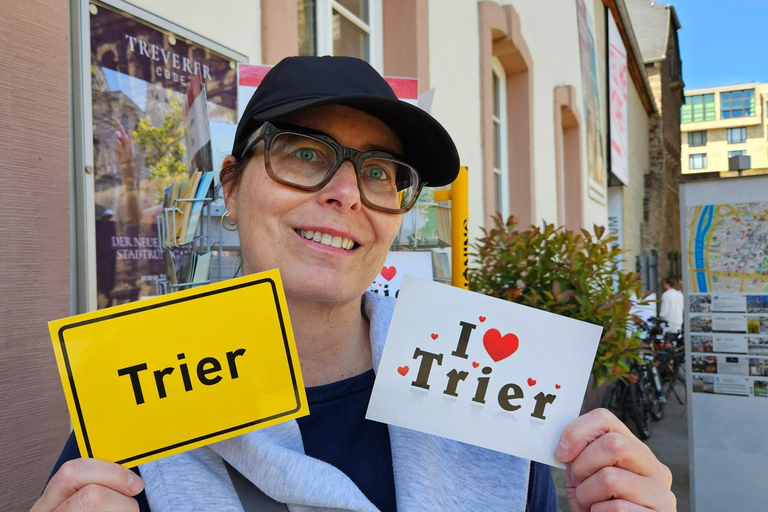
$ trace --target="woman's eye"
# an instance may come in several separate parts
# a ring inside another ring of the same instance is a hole
[[[385,180],[388,178],[388,174],[385,170],[381,168],[375,167],[376,168],[371,168],[368,172],[369,176],[375,180]]]
[[[298,158],[303,161],[308,162],[316,161],[318,156],[316,151],[311,149],[302,148],[297,150],[292,153],[292,155]]]

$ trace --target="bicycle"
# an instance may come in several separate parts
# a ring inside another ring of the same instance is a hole
[[[651,335],[646,338],[651,351],[656,357],[655,363],[661,384],[661,395],[667,398],[673,393],[681,406],[684,402],[674,387],[678,380],[685,386],[685,350],[682,331],[674,332],[665,332],[664,327],[665,321],[655,318],[651,318],[652,325],[648,331]]]
[[[643,364],[633,362],[630,366],[630,376],[624,379],[620,379],[608,385],[602,406],[612,412],[623,421],[627,422],[627,416],[631,415],[637,429],[638,437],[643,440],[650,438],[652,419],[659,420],[663,417],[666,399],[661,393],[661,383],[656,372],[655,357],[652,353],[642,353]]]

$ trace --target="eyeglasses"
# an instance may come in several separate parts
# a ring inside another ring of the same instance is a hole
[[[362,203],[370,208],[387,213],[404,214],[414,206],[424,185],[416,169],[387,152],[375,150],[362,152],[341,145],[334,139],[324,134],[302,128],[283,126],[279,127],[266,121],[246,142],[243,156],[247,155],[262,139],[265,143],[265,166],[268,174],[276,182],[305,191],[316,191],[322,189],[333,177],[345,160],[353,162]]]

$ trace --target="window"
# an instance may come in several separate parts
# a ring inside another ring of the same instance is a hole
[[[495,208],[505,219],[508,215],[509,202],[508,191],[508,170],[506,112],[506,76],[503,68],[499,60],[494,58],[492,63],[493,77],[493,156],[494,190]]]
[[[78,222],[78,245],[87,255],[79,275],[80,311],[99,309],[157,294],[156,283],[168,278],[158,243],[157,210],[163,211],[163,190],[171,184],[186,183],[195,166],[214,168],[217,157],[212,162],[210,146],[222,141],[216,134],[233,133],[237,121],[236,64],[246,58],[136,8],[124,11],[106,4],[85,2],[90,14],[79,27],[78,48],[90,48],[86,54],[79,53],[74,71],[76,89],[87,87],[88,95],[75,94],[82,107],[78,109],[77,161],[93,166],[92,183],[76,181],[78,210],[83,212]],[[207,106],[196,99],[188,113],[184,104],[196,71],[204,82],[208,96]],[[206,136],[188,128],[206,108],[210,119],[210,131]],[[234,262],[234,258],[220,259],[214,252],[212,269]],[[181,252],[173,251],[173,258],[179,266]],[[133,145],[133,150],[126,155],[124,145]],[[151,250],[133,251],[125,250],[138,247]]]
[[[685,103],[681,108],[681,123],[691,122],[710,121],[716,119],[715,110],[715,102],[714,93],[709,94],[688,96],[685,97]]]
[[[755,94],[754,89],[748,89],[746,90],[724,92],[720,93],[721,111],[721,118],[724,119],[746,117],[751,117],[755,116]]]
[[[688,132],[688,142],[689,146],[705,146],[707,143],[707,131],[697,131],[695,132]]]
[[[373,67],[381,71],[383,61],[381,54],[382,43],[380,26],[381,16],[381,0],[299,0],[298,5],[299,39],[299,55],[339,55],[355,57],[368,61]]]
[[[691,154],[689,157],[689,169],[703,169],[707,168],[707,156],[704,152],[704,154]]]
[[[316,4],[315,0],[299,0],[298,5],[299,41],[299,55],[306,56],[313,56],[317,54],[316,21]]]
[[[728,158],[735,156],[747,155],[747,151],[745,150],[736,150],[734,151],[728,151]]]
[[[746,142],[746,127],[741,127],[737,128],[731,128],[727,129],[727,142],[730,144],[742,143]]]

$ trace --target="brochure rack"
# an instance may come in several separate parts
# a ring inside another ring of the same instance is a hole
[[[212,199],[210,192],[204,198],[176,199],[173,206],[163,209],[162,214],[157,216],[159,245],[164,252],[169,250],[186,247],[192,252],[210,252],[212,246],[210,238],[210,220],[212,212]],[[176,233],[178,233],[177,216],[182,213],[180,206],[184,203],[202,203],[202,210],[198,221],[194,238],[181,244],[177,243]],[[210,279],[196,281],[180,282],[167,278],[156,281],[157,295],[165,294],[191,287],[211,283]]]

